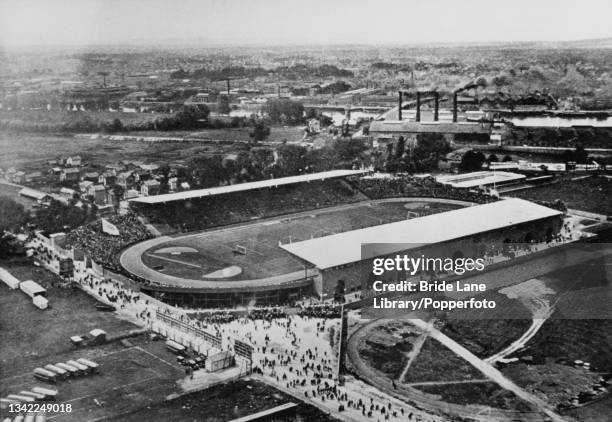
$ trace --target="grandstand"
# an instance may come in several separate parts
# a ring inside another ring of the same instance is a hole
[[[131,208],[144,216],[154,225],[167,226],[174,230],[185,232],[244,222],[256,219],[364,200],[368,199],[344,180],[345,177],[362,174],[363,170],[335,170],[333,171],[212,188],[164,195],[136,198],[130,201]]]
[[[260,189],[277,187],[315,181],[320,181],[363,174],[368,172],[368,170],[332,170],[330,171],[286,177],[277,179],[270,179],[259,181],[196,190],[145,197],[132,198],[130,202],[134,203],[153,204],[162,204],[175,201],[182,201],[226,194],[256,190]]]

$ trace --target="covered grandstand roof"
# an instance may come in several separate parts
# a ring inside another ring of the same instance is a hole
[[[444,242],[532,221],[560,215],[561,212],[519,198],[512,198],[483,205],[479,205],[427,216],[313,239],[289,244],[281,245],[283,249],[321,269],[326,269],[383,255],[396,253],[423,245]],[[366,244],[379,244],[376,255],[362,257],[362,246]]]
[[[492,185],[496,183],[501,184],[521,180],[526,178],[525,175],[508,172],[498,171],[482,171],[478,172],[474,172],[457,175],[446,175],[436,177],[436,181],[443,184],[449,185],[455,188],[471,188]]]
[[[174,201],[183,200],[250,190],[264,188],[277,187],[283,185],[293,184],[335,178],[351,176],[368,172],[370,170],[332,170],[330,171],[273,179],[269,179],[255,182],[251,182],[232,185],[209,188],[153,196],[133,198],[130,202],[149,204],[156,204]]]

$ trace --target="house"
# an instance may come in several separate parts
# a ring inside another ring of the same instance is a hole
[[[142,170],[135,170],[133,174],[135,182],[139,183],[150,179],[151,177],[150,173],[148,171],[144,170],[140,169]]]
[[[156,195],[159,193],[160,187],[160,183],[156,180],[147,180],[142,183],[141,188],[141,194],[144,196],[149,196]]]
[[[171,191],[176,191],[178,187],[178,180],[176,177],[172,177],[168,179],[168,184],[170,192]]]
[[[25,178],[26,182],[32,182],[39,181],[42,177],[42,173],[39,171],[35,171],[25,175]]]
[[[101,217],[108,217],[114,214],[115,209],[113,205],[111,204],[108,204],[104,205],[99,205],[97,208],[97,215]]]
[[[119,173],[116,179],[116,184],[122,187],[126,190],[132,186],[135,182],[135,178],[132,171],[127,171]]]
[[[308,132],[312,134],[316,134],[321,132],[320,120],[312,118],[308,122]]]
[[[77,193],[75,190],[63,187],[60,190],[60,195],[67,200],[73,199]]]
[[[87,172],[83,175],[82,179],[94,182],[98,182],[99,174],[98,172]]]
[[[77,155],[77,156],[68,157],[65,162],[67,166],[76,167],[81,166],[82,162],[81,161],[81,157]]]
[[[159,165],[155,164],[144,164],[140,165],[140,167],[141,169],[146,171],[148,172],[152,172],[159,169]]]
[[[28,188],[24,188],[19,191],[19,195],[32,199],[34,199],[40,203],[49,201],[52,197],[47,193],[32,189]]]
[[[98,183],[102,184],[105,186],[111,186],[115,184],[116,180],[116,176],[110,171],[106,171],[99,175],[98,179]]]
[[[82,181],[78,183],[79,187],[79,188],[82,193],[86,193],[88,190],[90,186],[94,185],[94,183],[90,181]]]
[[[139,197],[139,193],[137,190],[133,189],[128,189],[130,190],[127,190],[124,196],[125,200]]]
[[[108,164],[105,166],[105,170],[110,172],[114,175],[116,176],[119,173],[125,170],[125,166],[123,164],[119,163],[114,163],[116,164]]]
[[[25,182],[26,180],[26,176],[25,172],[21,171],[16,171],[12,176],[12,182],[15,183],[20,184]]]
[[[93,202],[97,205],[105,205],[107,202],[107,196],[105,187],[101,185],[91,185],[88,190],[87,194],[92,198]]]
[[[64,168],[60,174],[60,181],[63,182],[76,182],[78,181],[80,176],[80,172],[78,168]]]

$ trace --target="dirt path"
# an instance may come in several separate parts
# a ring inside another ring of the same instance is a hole
[[[549,404],[532,394],[524,390],[507,378],[498,370],[488,363],[482,360],[458,343],[435,328],[436,327],[430,327],[430,336],[434,338],[479,370],[490,379],[495,382],[503,388],[514,393],[518,397],[531,404],[549,417],[553,422],[564,422],[563,418],[555,412]],[[410,319],[409,322],[425,331],[429,327],[428,323],[419,319]]]
[[[422,347],[429,335],[429,329],[419,336],[413,344],[413,349],[405,355],[409,356],[408,357],[408,361],[405,366],[400,375],[396,380],[401,383],[404,379],[409,369],[413,362],[420,353]]]
[[[394,386],[390,378],[372,368],[360,357],[359,352],[361,346],[369,335],[370,330],[387,323],[389,319],[380,319],[371,322],[361,327],[354,332],[349,339],[348,352],[349,361],[361,378],[379,390],[433,414],[442,414],[474,421],[486,422],[497,421],[513,421],[520,420],[524,422],[541,422],[547,419],[541,412],[520,412],[494,408],[484,405],[462,405],[443,401],[432,395],[423,392],[406,384],[398,383]],[[428,323],[423,321],[423,330]]]

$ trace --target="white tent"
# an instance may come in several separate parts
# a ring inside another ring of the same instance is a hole
[[[37,295],[33,297],[33,304],[39,308],[40,309],[47,309],[48,305],[48,300],[44,297],[40,295]]]
[[[0,279],[12,289],[15,289],[19,287],[20,281],[4,268],[0,267]]]

